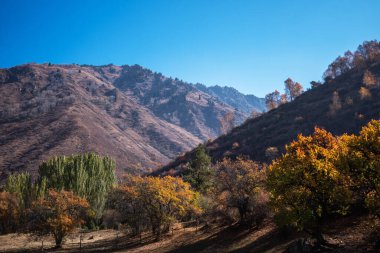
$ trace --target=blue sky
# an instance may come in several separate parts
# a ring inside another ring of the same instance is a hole
[[[34,1],[0,0],[0,68],[8,67],[30,62],[74,63],[99,65],[112,63],[117,65],[128,64],[138,64],[169,76],[176,77],[191,82],[199,82],[209,85],[226,85],[234,87],[242,92],[262,96],[275,89],[283,90],[283,82],[288,76],[308,87],[310,81],[320,79],[323,72],[331,61],[348,49],[353,50],[365,40],[380,39],[380,0],[321,0],[317,1],[305,0],[270,1],[240,0],[139,0],[135,1],[97,0],[60,0]]]

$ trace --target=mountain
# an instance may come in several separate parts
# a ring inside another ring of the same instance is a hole
[[[73,153],[94,151],[104,155],[109,155],[116,160],[119,174],[125,170],[138,173],[168,162],[179,154],[192,148],[204,141],[220,135],[220,119],[228,113],[234,114],[234,124],[239,124],[247,118],[249,114],[237,110],[215,97],[196,88],[191,84],[156,73],[137,65],[127,66],[54,65],[50,64],[27,64],[6,69],[0,69],[0,179],[4,179],[9,173],[25,170],[35,173],[41,161],[55,155],[68,155]]]
[[[345,133],[358,133],[362,126],[366,124],[372,119],[380,119],[380,60],[365,68],[348,70],[343,74],[333,78],[328,78],[325,83],[305,92],[293,101],[282,105],[256,118],[248,120],[243,124],[235,128],[226,135],[221,136],[213,141],[207,143],[206,147],[214,162],[225,156],[234,157],[243,155],[260,162],[267,162],[284,152],[285,145],[289,143],[296,138],[298,134],[310,135],[317,125],[337,135]],[[180,170],[183,165],[191,159],[192,152],[188,152],[154,173],[165,173],[170,170],[175,169]],[[376,84],[371,88],[366,88],[362,78],[368,70],[372,74]]]
[[[253,95],[244,95],[234,88],[225,86],[223,87],[217,85],[208,87],[202,84],[198,83],[194,85],[198,89],[212,96],[217,97],[221,101],[229,105],[238,110],[248,114],[251,114],[253,111],[262,112],[266,110],[265,99],[257,97]]]

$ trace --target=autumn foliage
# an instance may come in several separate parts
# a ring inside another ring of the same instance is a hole
[[[125,222],[137,233],[146,227],[151,229],[157,240],[161,238],[162,233],[167,232],[173,222],[188,215],[197,215],[201,213],[201,209],[197,206],[197,194],[190,189],[190,185],[179,178],[168,176],[162,178],[156,177],[126,176],[125,181],[122,186],[118,187],[115,192],[117,198],[113,197],[115,208],[126,218]]]
[[[271,202],[276,214],[276,220],[280,226],[286,225],[290,225],[299,229],[308,230],[313,234],[319,237],[321,232],[319,227],[330,215],[337,214],[344,214],[347,212],[351,198],[349,187],[349,177],[342,173],[335,165],[336,150],[339,150],[339,143],[338,139],[328,132],[319,128],[315,128],[315,132],[310,136],[299,135],[297,140],[286,147],[286,153],[271,165],[268,172],[268,179],[267,183],[271,194]]]
[[[87,201],[75,195],[71,192],[65,191],[57,191],[50,189],[45,199],[41,198],[34,202],[30,210],[28,228],[29,232],[39,235],[47,235],[52,234],[54,237],[57,248],[61,246],[64,238],[76,228],[84,224],[84,219],[88,214],[89,205]]]

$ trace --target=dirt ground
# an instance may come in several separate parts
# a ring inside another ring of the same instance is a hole
[[[179,224],[159,242],[155,242],[150,233],[146,233],[141,236],[133,237],[116,230],[103,230],[78,233],[74,233],[67,237],[62,249],[54,249],[54,242],[52,238],[44,238],[44,252],[127,252],[136,253],[149,252],[156,253],[169,252],[173,253],[212,252],[231,252],[235,253],[246,252],[283,252],[296,240],[306,235],[301,233],[294,233],[287,235],[281,233],[271,221],[267,221],[260,228],[255,230],[243,229],[237,226],[204,226],[184,228]],[[379,235],[380,221],[366,216],[357,218],[346,218],[331,222],[325,235],[328,241],[338,246],[331,252],[380,252],[380,250],[375,248],[375,243]],[[37,238],[24,234],[9,234],[0,236],[0,252],[41,252],[41,238]],[[80,247],[80,236],[82,236],[82,243]]]

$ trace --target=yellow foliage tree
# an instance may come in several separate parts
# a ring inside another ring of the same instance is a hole
[[[329,216],[337,214],[346,214],[351,200],[350,185],[350,179],[335,166],[337,154],[340,151],[340,146],[339,139],[323,129],[315,128],[315,132],[310,136],[299,135],[297,140],[293,141],[290,145],[286,146],[286,153],[269,167],[267,184],[271,195],[271,202],[275,212],[276,221],[280,226],[289,225],[301,230],[309,232],[321,242],[324,242],[322,231],[322,224]]]
[[[50,234],[54,236],[55,242],[57,247],[61,247],[64,237],[66,236],[76,228],[83,224],[85,220],[82,218],[87,217],[89,205],[87,201],[75,195],[72,192],[64,191],[57,192],[51,188],[45,198],[41,198],[34,202],[30,210],[29,225],[29,231],[37,235],[46,235]]]
[[[166,176],[162,178],[158,177],[127,176],[123,186],[117,188],[118,196],[120,196],[117,201],[116,208],[122,214],[126,214],[126,222],[137,231],[146,225],[150,226],[158,241],[163,233],[168,230],[172,222],[190,213],[200,214],[201,210],[197,204],[197,194],[191,190],[189,183],[184,182],[181,178]]]
[[[347,151],[343,153],[344,159],[344,163],[342,169],[347,169],[354,182],[354,190],[360,200],[364,201],[367,207],[375,214],[380,217],[380,121],[376,120],[373,120],[363,127],[359,135],[350,137],[347,141]]]

